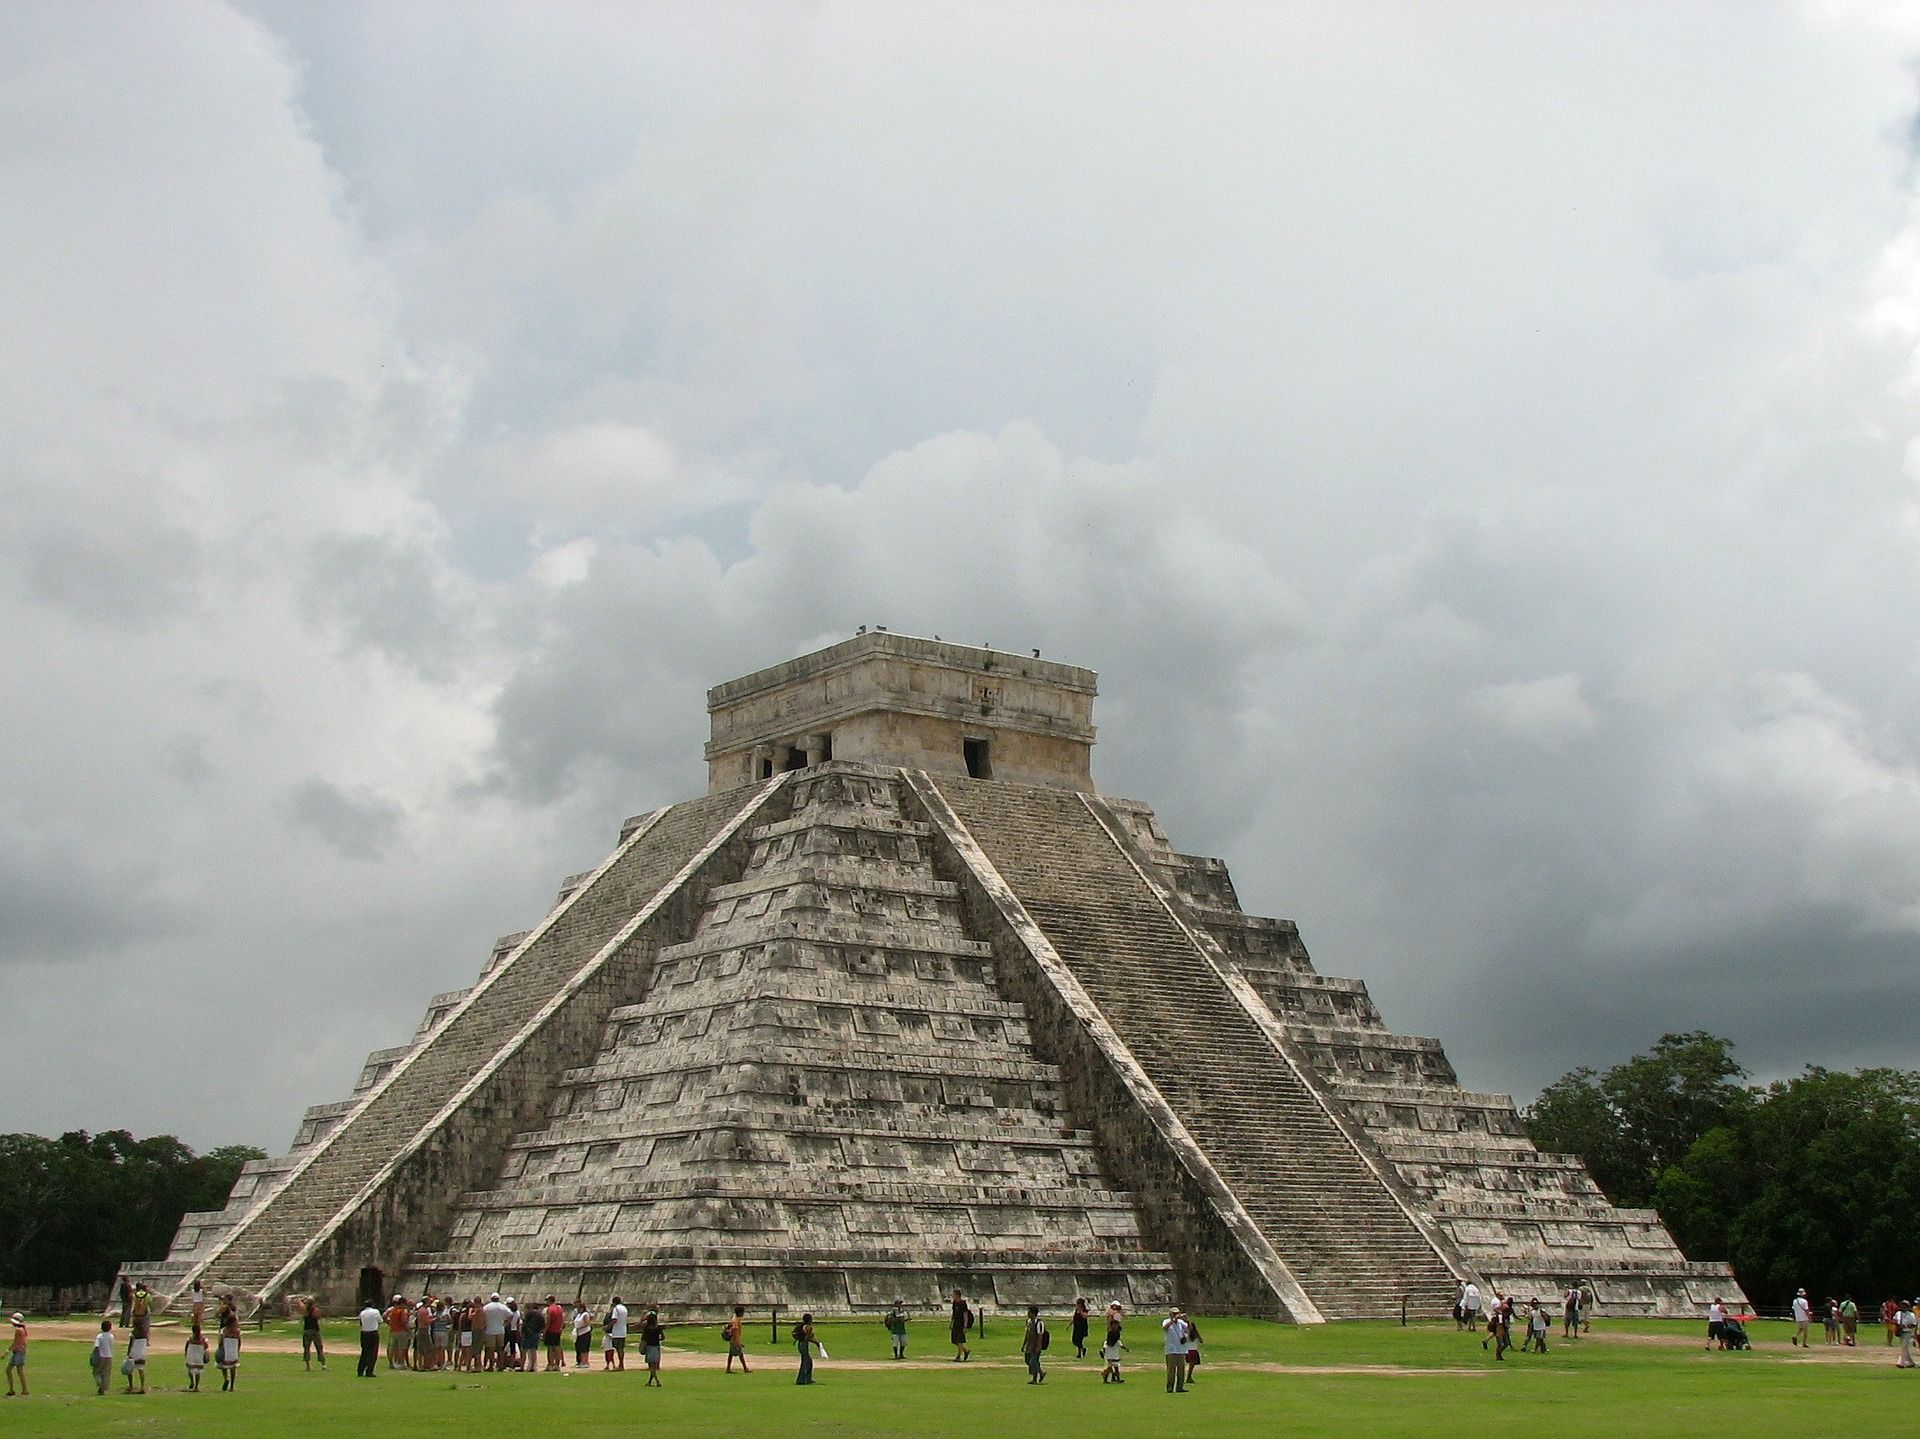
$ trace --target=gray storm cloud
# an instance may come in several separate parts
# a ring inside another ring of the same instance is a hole
[[[1920,593],[1920,223],[1911,146],[1920,37],[1898,8],[1820,7],[1630,16],[1609,5],[1514,16],[1370,6],[1115,12],[1097,29],[1059,11],[198,4],[0,11],[0,216],[1,632],[0,957],[10,988],[0,1039],[15,1066],[49,1073],[115,1030],[211,1044],[254,1083],[215,1113],[166,1072],[118,1090],[30,1085],[13,1124],[175,1130],[196,1143],[285,1143],[302,1105],[343,1095],[365,1050],[404,1038],[428,995],[469,982],[496,934],[527,926],[632,812],[699,791],[705,686],[873,623],[1055,656],[1101,669],[1099,781],[1155,804],[1180,847],[1226,857],[1248,907],[1296,918],[1323,969],[1367,977],[1394,1025],[1444,1037],[1467,1084],[1519,1092],[1682,1027],[1726,1032],[1756,1071],[1920,1059],[1897,1022],[1920,955],[1920,686],[1909,622]]]

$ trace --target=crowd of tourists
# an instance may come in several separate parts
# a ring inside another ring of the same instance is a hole
[[[598,1313],[577,1299],[570,1306],[551,1294],[527,1301],[493,1292],[486,1299],[395,1295],[385,1308],[370,1302],[359,1311],[359,1378],[377,1376],[383,1351],[388,1371],[522,1373],[591,1369],[597,1330],[602,1369],[624,1372],[630,1340],[637,1348],[650,1385],[660,1385],[667,1324],[654,1307],[635,1315],[617,1294]],[[1457,1328],[1482,1335],[1482,1346],[1503,1362],[1520,1328],[1520,1352],[1548,1352],[1550,1310],[1536,1298],[1525,1300],[1462,1282],[1452,1309]],[[223,1392],[236,1389],[242,1349],[240,1314],[232,1293],[213,1301],[196,1279],[186,1294],[183,1358],[190,1392],[200,1391],[203,1371],[210,1363],[220,1372]],[[129,1393],[145,1393],[155,1298],[144,1285],[122,1286],[119,1332],[111,1316],[101,1319],[89,1360],[98,1394],[111,1388],[120,1330],[128,1337],[118,1368]],[[1127,1310],[1116,1300],[1097,1319],[1091,1301],[1081,1297],[1072,1310],[1069,1334],[1076,1358],[1085,1359],[1098,1322],[1102,1383],[1125,1384]],[[1193,1317],[1176,1306],[1159,1323],[1167,1393],[1183,1393],[1194,1383],[1201,1361],[1201,1332]],[[1880,1309],[1888,1346],[1899,1345],[1898,1368],[1913,1369],[1920,1303],[1889,1298]],[[1052,1333],[1038,1305],[1030,1305],[1018,1345],[1032,1385],[1045,1384]],[[950,1362],[968,1362],[984,1322],[961,1290],[953,1291],[949,1313]],[[1707,1348],[1747,1349],[1746,1315],[1732,1313],[1718,1296],[1707,1309]],[[814,1383],[815,1357],[828,1357],[809,1311],[788,1330],[799,1360],[796,1384]],[[1858,1338],[1859,1309],[1851,1297],[1826,1300],[1824,1319],[1828,1345],[1853,1346]],[[28,1332],[24,1314],[12,1314],[6,1395],[27,1394]],[[1590,1332],[1593,1294],[1583,1285],[1571,1283],[1560,1301],[1563,1338]],[[299,1304],[303,1364],[328,1366],[319,1305],[310,1297]],[[727,1347],[726,1372],[749,1373],[744,1306],[736,1306],[720,1330]],[[903,1299],[882,1316],[893,1360],[907,1359],[911,1315]],[[1810,1347],[1813,1304],[1804,1288],[1793,1299],[1794,1346]]]

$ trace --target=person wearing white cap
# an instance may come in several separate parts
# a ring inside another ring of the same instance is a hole
[[[511,1312],[497,1291],[493,1292],[482,1311],[484,1348],[483,1367],[490,1371],[497,1370],[503,1367],[506,1324]]]
[[[28,1333],[23,1313],[15,1312],[10,1316],[11,1330],[11,1341],[7,1362],[7,1396],[12,1397],[15,1392],[15,1377],[17,1372],[19,1384],[19,1393],[23,1396],[28,1395],[27,1371]]]
[[[1794,1334],[1790,1342],[1795,1346],[1810,1347],[1809,1329],[1810,1331],[1811,1306],[1806,1289],[1800,1288],[1792,1302],[1792,1313],[1795,1326]]]
[[[1166,1367],[1166,1393],[1186,1392],[1187,1384],[1186,1354],[1188,1346],[1184,1313],[1176,1307],[1169,1310],[1167,1318],[1162,1321],[1163,1337],[1163,1350]]]

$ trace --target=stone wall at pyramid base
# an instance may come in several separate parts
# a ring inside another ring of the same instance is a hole
[[[1052,1314],[1069,1310],[1077,1297],[1123,1304],[1129,1311],[1162,1309],[1174,1300],[1170,1270],[1115,1269],[1090,1256],[1086,1263],[1053,1260],[983,1262],[980,1254],[966,1250],[860,1257],[795,1251],[784,1255],[758,1250],[732,1254],[661,1245],[623,1258],[610,1255],[594,1265],[530,1263],[520,1267],[477,1267],[453,1255],[422,1255],[400,1282],[402,1291],[456,1295],[555,1295],[566,1304],[577,1299],[595,1308],[617,1294],[631,1306],[657,1307],[677,1320],[723,1320],[737,1304],[761,1314],[773,1308],[829,1316],[881,1315],[899,1301],[912,1312],[944,1312],[954,1289],[962,1290],[974,1307],[992,1314],[1022,1314],[1031,1303]]]

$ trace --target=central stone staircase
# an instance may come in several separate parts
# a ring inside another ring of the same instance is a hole
[[[1253,1014],[1147,881],[1080,793],[938,777],[933,783],[1011,888],[1322,1313],[1329,1318],[1397,1317],[1404,1295],[1411,1314],[1429,1318],[1449,1311],[1456,1283],[1453,1271]]]

